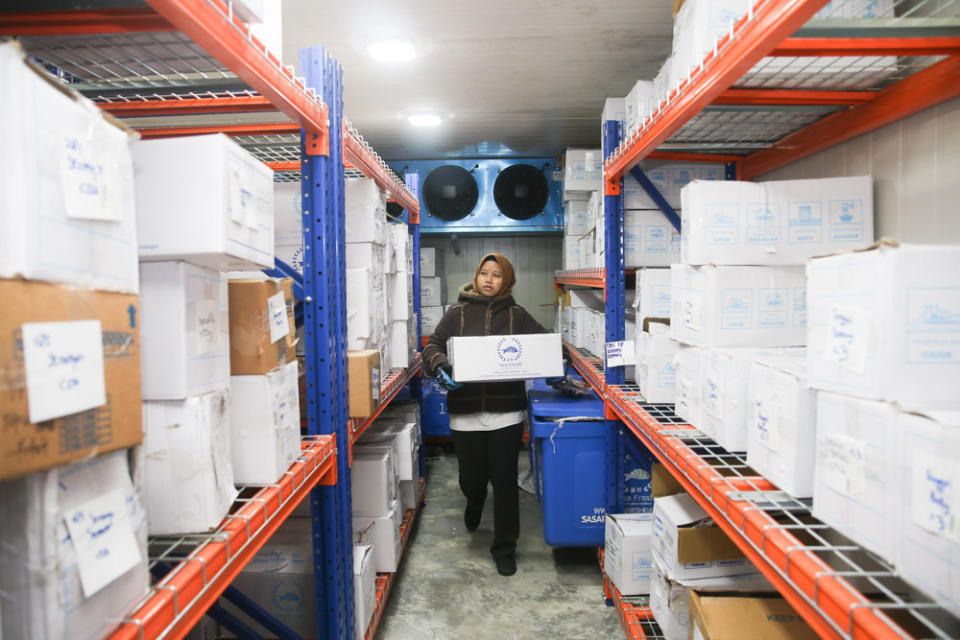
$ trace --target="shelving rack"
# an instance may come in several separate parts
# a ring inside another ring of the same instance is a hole
[[[148,0],[146,8],[0,13],[0,37],[16,36],[26,51],[58,80],[76,89],[147,137],[223,132],[233,137],[276,172],[277,180],[302,183],[304,222],[304,307],[306,354],[308,433],[301,458],[280,482],[244,498],[245,503],[212,536],[151,541],[151,552],[157,548],[156,570],[173,567],[135,614],[118,629],[116,638],[176,637],[186,632],[229,586],[230,582],[307,493],[311,496],[318,638],[354,638],[350,472],[352,444],[370,421],[348,422],[346,395],[346,322],[343,211],[344,174],[370,177],[405,209],[415,253],[419,251],[419,210],[416,175],[401,181],[343,115],[342,72],[338,62],[320,47],[300,51],[300,78],[254,37],[226,0]],[[419,370],[419,359],[408,369],[390,374],[382,390],[385,405]],[[226,123],[223,114],[264,112],[264,122],[240,125]],[[203,125],[174,126],[167,118],[201,116]],[[419,260],[414,260],[414,300],[419,301]],[[381,597],[389,591],[389,582],[378,579]],[[414,513],[407,513],[407,537]]]
[[[960,13],[951,3],[892,2],[894,14],[875,18],[813,19],[826,0],[756,0],[687,77],[680,79],[638,131],[624,138],[619,122],[604,122],[605,148],[613,150],[604,162],[605,264],[602,270],[557,272],[556,284],[599,288],[604,290],[606,342],[624,340],[623,201],[621,195],[623,180],[637,175],[639,162],[649,158],[727,163],[727,176],[750,179],[960,95]],[[646,405],[636,386],[624,382],[622,367],[603,368],[604,358],[580,349],[570,349],[573,363],[605,401],[608,416],[624,426],[631,440],[646,446],[823,638],[950,638],[958,623],[926,597],[913,595],[890,566],[811,517],[809,501],[790,499],[747,466],[743,453],[729,453],[675,416],[671,405]],[[605,582],[606,594],[616,603],[627,638],[646,637],[635,617],[626,617],[623,600]],[[610,445],[606,475],[611,485],[624,441]],[[617,508],[617,494],[610,494],[607,508]],[[657,189],[644,187],[657,202]]]

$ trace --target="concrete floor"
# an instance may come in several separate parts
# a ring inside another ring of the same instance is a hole
[[[534,496],[521,490],[521,533],[517,552],[518,573],[511,577],[499,576],[488,550],[492,539],[492,491],[477,532],[467,532],[463,524],[464,499],[457,484],[457,463],[451,447],[428,447],[426,474],[427,501],[420,513],[376,637],[380,640],[463,640],[619,639],[624,637],[614,608],[606,606],[602,593],[601,574],[594,548],[554,549],[544,543],[541,516]],[[521,469],[527,469],[527,451],[520,452]]]

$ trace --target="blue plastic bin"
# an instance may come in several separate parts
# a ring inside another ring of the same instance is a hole
[[[422,431],[424,436],[432,436],[447,437],[451,436],[449,417],[446,400],[446,391],[437,381],[431,378],[421,378],[421,394],[422,398],[421,409],[421,415]]]

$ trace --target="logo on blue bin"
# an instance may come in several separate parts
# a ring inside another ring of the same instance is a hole
[[[520,359],[522,355],[522,346],[517,338],[511,336],[505,337],[498,341],[497,348],[497,355],[500,361],[505,362],[514,362]]]

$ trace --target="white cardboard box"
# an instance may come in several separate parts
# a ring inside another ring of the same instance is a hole
[[[448,357],[453,367],[454,379],[459,382],[509,380],[563,376],[561,334],[545,334],[504,335],[472,337],[453,337],[448,340],[447,349]]]
[[[346,269],[366,269],[378,273],[383,272],[385,247],[381,245],[369,242],[351,243],[345,245],[346,251]]]
[[[237,495],[230,450],[231,402],[229,390],[221,390],[176,401],[146,401],[143,405],[144,443],[144,495],[150,535],[201,533],[215,529],[224,518]]]
[[[0,135],[4,151],[0,160],[0,277],[50,281],[82,287],[132,293],[138,292],[136,221],[130,132],[110,120],[92,103],[24,61],[24,54],[18,45],[8,43],[0,46]]]
[[[366,431],[355,446],[360,448],[370,445],[392,446],[394,452],[397,474],[400,481],[412,481],[419,478],[419,447],[418,434],[415,423],[397,423],[387,420],[381,417]]]
[[[365,450],[356,452],[351,472],[352,508],[353,515],[367,515],[378,516],[390,513],[397,496],[398,477],[392,447],[371,447]]]
[[[897,428],[900,433],[900,445],[896,449],[897,471],[895,481],[899,490],[891,489],[896,505],[896,516],[888,519],[899,525],[897,538],[896,565],[901,576],[924,591],[955,616],[960,616],[960,569],[955,561],[960,553],[960,523],[957,516],[958,498],[956,484],[958,472],[957,460],[960,456],[960,411],[941,412],[903,413],[898,416]]]
[[[409,274],[403,272],[399,273],[393,273],[386,276],[387,289],[388,320],[395,321],[401,320],[406,321],[409,316],[409,303],[412,292],[409,287]]]
[[[817,440],[815,477],[812,512],[814,516],[864,547],[893,562],[895,557],[900,476],[895,472],[900,448],[896,408],[888,403],[865,400],[819,391],[817,402]]]
[[[433,333],[436,326],[442,318],[444,311],[442,306],[421,306],[421,331],[423,335],[429,335]]]
[[[806,283],[803,267],[713,266],[694,267],[676,264],[672,266],[671,321],[671,335],[676,339],[693,345],[715,347],[754,347],[799,346],[806,344]]]
[[[569,200],[564,203],[564,235],[577,237],[582,236],[594,227],[594,221],[590,213],[589,202],[582,200]]]
[[[421,304],[423,307],[432,306],[443,306],[445,298],[445,280],[441,277],[428,277],[430,278],[421,277]]]
[[[934,245],[892,245],[883,243],[871,249],[811,260],[807,266],[810,312],[808,362],[810,385],[816,388],[868,398],[893,401],[907,407],[951,409],[960,408],[960,395],[957,391],[960,368],[960,246]]]
[[[344,182],[345,222],[345,242],[350,243],[371,242],[382,245],[386,243],[386,200],[384,192],[378,187],[373,179],[367,178],[346,178]]]
[[[391,222],[387,224],[387,233],[388,273],[405,273],[408,271],[406,258],[408,245],[410,241],[408,228],[406,224]]]
[[[425,247],[421,246],[420,253],[420,257],[421,279],[431,277],[437,277],[438,273],[442,273],[442,253],[434,247]]]
[[[144,262],[140,265],[141,285],[141,302],[140,319],[142,383],[144,400],[181,399],[219,389],[229,389],[230,375],[230,355],[227,278],[225,274],[184,262]]]
[[[405,368],[410,364],[412,356],[412,346],[408,320],[406,318],[402,320],[395,320],[390,322],[389,349],[388,369],[401,369]]]
[[[625,97],[625,115],[624,119],[625,125],[624,136],[625,138],[640,128],[645,118],[655,111],[658,102],[653,81],[638,80]]]
[[[407,511],[415,508],[419,501],[419,478],[415,480],[400,480],[400,498],[402,513],[406,513]],[[417,451],[419,455],[419,447]]]
[[[807,386],[805,372],[805,360],[797,358],[771,358],[752,365],[748,386],[747,403],[747,463],[771,482],[795,498],[807,498],[813,495],[816,436],[816,392]]]
[[[681,234],[675,229],[663,213],[658,210],[639,211],[629,210],[624,212],[624,233],[623,237],[624,263],[627,268],[644,267],[667,267],[680,261]]]
[[[355,630],[355,639],[363,640],[376,607],[376,572],[373,559],[374,551],[372,545],[354,544],[353,568],[354,582]]]
[[[274,222],[275,232],[274,236],[276,245],[298,245],[303,243],[303,229],[302,190],[299,182],[294,183],[288,182],[277,182],[273,184],[274,194],[273,202],[274,210]]]
[[[562,270],[575,270],[581,268],[581,260],[580,253],[579,236],[575,236],[565,235],[562,241],[563,247],[563,255]]]
[[[645,268],[637,271],[637,277],[636,294],[633,305],[636,310],[636,320],[639,327],[648,318],[669,318],[671,313],[671,270],[667,268]]]
[[[605,519],[604,558],[604,571],[622,595],[637,595],[649,593],[652,568],[651,543],[652,529],[652,516],[648,513],[632,513],[630,514],[607,514]]]
[[[374,309],[384,306],[382,297],[378,301],[376,297],[377,281],[372,271],[368,269],[346,269],[347,324],[347,338],[348,350],[360,350],[373,347],[372,340],[376,337],[378,324]]]
[[[300,454],[300,422],[298,376],[298,362],[293,361],[265,375],[232,376],[230,380],[233,402],[231,432],[231,448],[235,482],[239,484],[270,484],[278,481]]]
[[[693,181],[682,190],[682,255],[684,264],[769,265],[801,265],[811,257],[862,246],[873,241],[873,182],[870,176],[762,182],[728,181],[713,182]]]
[[[303,275],[304,255],[304,250],[301,242],[296,244],[275,244],[275,257],[279,259],[298,272]]]
[[[565,153],[565,168],[563,188],[563,200],[577,199],[576,193],[580,193],[579,198],[585,198],[587,193],[601,188],[602,176],[602,161],[600,149],[578,149],[568,148]]]
[[[688,164],[651,161],[641,165],[646,176],[670,206],[680,213],[682,189],[693,180],[725,180],[725,171],[722,164]],[[657,203],[653,200],[639,182],[632,176],[625,176],[622,191],[625,210],[659,210]]]
[[[696,428],[701,428],[703,421],[703,372],[707,355],[706,350],[699,347],[681,345],[675,357],[676,380],[675,391],[675,413]]]
[[[393,500],[389,510],[384,515],[376,516],[370,516],[354,514],[352,520],[353,532],[355,543],[372,545],[374,549],[373,558],[373,564],[376,572],[396,573],[401,553],[401,536],[400,529],[402,522],[403,514],[399,500]]]
[[[82,462],[20,477],[0,483],[0,602],[2,610],[2,633],[4,638],[97,638],[109,636],[119,620],[148,592],[147,535],[144,511],[139,492],[131,480],[127,451],[116,451]],[[70,535],[65,518],[85,514],[107,517],[110,559],[118,562],[117,574],[101,556],[89,557],[98,550],[93,539],[83,537],[84,560],[79,559],[77,542]]]
[[[140,261],[184,260],[213,269],[226,271],[265,267],[272,268],[274,263],[274,235],[273,172],[234,141],[222,134],[142,140],[133,145]]]
[[[637,331],[635,340],[636,352],[636,383],[648,403],[675,403],[676,371],[674,360],[680,345],[669,338],[669,327],[662,323],[652,321],[649,325],[649,331]]]

